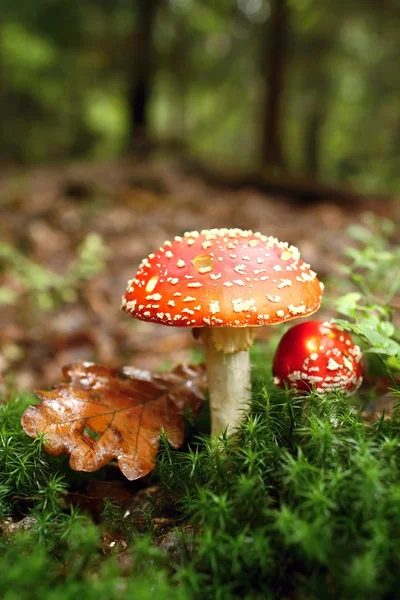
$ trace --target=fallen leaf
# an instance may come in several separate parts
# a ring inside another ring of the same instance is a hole
[[[155,373],[126,366],[121,371],[86,362],[79,362],[62,368],[67,383],[59,384],[49,391],[37,391],[36,395],[43,401],[27,408],[22,417],[21,423],[24,431],[33,438],[45,433],[44,448],[51,455],[70,454],[70,465],[73,470],[89,472],[96,471],[114,458],[122,472],[130,481],[142,477],[153,470],[162,428],[173,448],[181,446],[184,440],[184,412],[189,411],[197,412],[205,400],[205,370],[204,365],[180,366],[168,373]]]

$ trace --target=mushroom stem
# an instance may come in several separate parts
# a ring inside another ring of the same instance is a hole
[[[205,350],[211,417],[211,434],[218,435],[225,431],[229,434],[238,427],[242,418],[249,408],[251,400],[251,372],[249,350],[253,342],[254,328],[212,328],[204,327],[200,335],[203,341]]]

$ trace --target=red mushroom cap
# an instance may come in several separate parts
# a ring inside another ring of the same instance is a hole
[[[273,363],[274,382],[281,387],[289,386],[300,391],[309,391],[313,386],[316,390],[325,392],[339,389],[351,394],[357,390],[362,381],[362,368],[361,364],[362,354],[360,348],[354,344],[349,335],[332,324],[318,321],[309,321],[297,325],[288,330],[282,338],[278,346]]]
[[[172,326],[195,327],[213,326],[220,327],[252,327],[276,323],[311,314],[319,308],[323,287],[308,264],[301,260],[297,248],[258,233],[236,229],[212,229],[199,232],[189,232],[171,242],[167,242],[157,251],[142,262],[134,279],[129,282],[127,290],[122,300],[122,308],[136,318]]]

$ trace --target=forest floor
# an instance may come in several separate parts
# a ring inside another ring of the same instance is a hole
[[[253,408],[239,432],[221,446],[210,441],[207,405],[186,428],[186,444],[175,452],[164,439],[152,474],[130,482],[122,476],[115,460],[95,473],[77,473],[68,466],[68,458],[44,455],[40,440],[29,438],[21,427],[21,415],[35,397],[18,393],[48,387],[63,380],[62,367],[76,361],[95,361],[110,368],[130,365],[151,371],[199,359],[191,331],[136,321],[119,310],[122,294],[142,259],[169,239],[188,230],[229,227],[257,230],[296,245],[326,286],[323,304],[315,318],[325,320],[334,316],[334,299],[350,290],[340,266],[346,260],[345,251],[352,243],[346,228],[362,221],[365,210],[400,223],[399,203],[394,200],[373,198],[301,201],[292,196],[265,194],[258,185],[232,186],[225,177],[218,183],[166,159],[144,163],[125,160],[114,164],[41,168],[6,173],[0,181],[0,573],[6,600],[16,597],[48,600],[56,596],[64,600],[83,594],[89,600],[129,597],[165,600],[263,598],[390,598],[397,587],[395,563],[400,555],[400,520],[398,516],[400,449],[400,413],[394,409],[391,419],[378,419],[383,408],[389,412],[400,395],[395,380],[367,381],[359,396],[368,408],[360,413],[343,397],[313,395],[297,398],[271,384],[272,344],[252,348]],[[264,342],[280,334],[280,327],[260,327],[256,337]],[[87,420],[84,458],[95,442]],[[117,394],[115,372],[109,373],[111,394]],[[73,416],[70,439],[78,419]],[[124,441],[139,439],[130,433]],[[143,393],[150,393],[148,378]]]
[[[74,263],[79,246],[88,234],[95,232],[102,237],[106,251],[106,264],[98,274],[78,284],[74,300],[53,305],[51,310],[40,309],[35,298],[39,285],[30,266],[18,264],[18,256],[13,267],[0,271],[0,287],[10,289],[15,298],[12,303],[0,305],[0,374],[12,373],[12,382],[19,391],[50,385],[59,380],[62,366],[77,360],[95,360],[111,366],[126,364],[152,369],[188,361],[195,344],[190,332],[134,321],[119,310],[121,296],[125,289],[127,280],[133,277],[140,261],[165,241],[186,231],[222,227],[236,227],[257,230],[298,246],[303,257],[329,287],[330,278],[339,275],[338,265],[344,260],[344,248],[350,244],[345,228],[360,221],[362,212],[371,211],[400,222],[400,210],[396,201],[366,198],[354,203],[332,200],[306,203],[282,196],[270,196],[251,186],[236,189],[209,184],[193,171],[189,173],[176,162],[162,160],[143,163],[125,160],[114,164],[81,164],[55,168],[33,168],[28,171],[17,170],[4,174],[0,182],[0,244],[17,249],[20,257],[28,258],[52,273],[63,276]],[[270,328],[260,328],[258,339],[266,339],[270,334]],[[330,317],[323,308],[318,318]]]

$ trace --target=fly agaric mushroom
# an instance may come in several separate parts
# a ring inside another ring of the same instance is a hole
[[[255,327],[283,322],[297,317],[310,315],[319,308],[323,286],[309,266],[301,260],[297,248],[258,233],[236,229],[212,229],[189,232],[169,242],[143,261],[134,279],[130,281],[122,302],[122,308],[135,318],[171,326],[191,327],[204,342],[210,400],[212,433],[219,434],[226,429],[230,433],[238,424],[251,401],[249,348],[253,345]]]
[[[282,387],[288,386],[299,391],[309,391],[313,388],[321,392],[340,390],[350,395],[356,391],[362,382],[361,351],[359,347],[353,343],[349,335],[332,324],[326,322],[310,321],[294,326],[286,332],[279,343],[273,362],[274,383]]]

